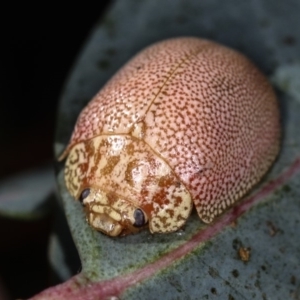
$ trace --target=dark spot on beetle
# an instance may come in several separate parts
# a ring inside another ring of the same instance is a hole
[[[264,271],[266,271],[266,267],[263,265],[262,264],[261,269]]]
[[[217,292],[216,288],[212,287],[214,288],[211,288],[211,293],[215,295],[217,294]]]
[[[134,151],[134,147],[131,143],[127,145],[126,144],[125,151],[127,154],[128,152],[128,155],[132,156],[133,155],[135,150]]]
[[[178,222],[183,221],[186,219],[180,214],[179,214],[176,219]]]
[[[107,164],[102,168],[101,172],[102,176],[108,175],[112,173],[115,167],[118,163],[120,161],[120,157],[118,156],[112,156],[107,160]]]
[[[179,207],[180,206],[182,202],[182,198],[178,196],[179,197],[173,197],[174,201],[174,207]]]
[[[181,185],[181,182],[177,181],[176,183],[175,181],[175,185],[178,189]]]
[[[174,210],[172,209],[166,209],[165,211],[172,219],[174,216]]]
[[[236,279],[239,275],[239,274],[238,270],[234,269],[232,272],[232,274]]]
[[[159,187],[168,187],[172,185],[173,183],[173,178],[171,176],[167,175],[163,176],[162,175],[159,179],[158,184]]]
[[[283,39],[283,43],[288,46],[292,46],[296,44],[296,40],[295,37],[291,36],[285,36]]]
[[[228,300],[235,300],[235,299],[230,293],[228,296]]]
[[[108,205],[112,205],[112,203],[114,203],[118,197],[115,192],[107,192],[106,195],[108,203]]]
[[[199,169],[196,173],[196,175],[200,175],[204,170],[205,169]]]

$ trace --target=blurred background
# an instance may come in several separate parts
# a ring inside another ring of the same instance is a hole
[[[1,32],[0,97],[0,184],[10,177],[21,172],[44,164],[53,161],[53,139],[55,127],[55,118],[59,97],[75,59],[94,25],[108,7],[111,1],[101,1],[95,2],[85,2],[78,6],[72,5],[69,9],[44,3],[29,7],[27,2],[22,7],[16,4],[12,4],[2,11],[5,15],[1,28]],[[27,298],[49,286],[49,270],[47,262],[47,248],[48,236],[51,226],[51,216],[30,221],[13,219],[0,214],[0,299]]]

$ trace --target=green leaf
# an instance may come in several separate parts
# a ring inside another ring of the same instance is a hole
[[[300,133],[300,109],[299,102],[286,94],[280,94],[283,129],[282,149],[278,159],[271,171],[253,193],[221,217],[213,224],[204,226],[194,212],[182,231],[170,234],[151,234],[146,230],[138,234],[124,237],[111,238],[93,230],[87,225],[81,205],[70,196],[66,189],[63,178],[63,163],[58,165],[57,179],[68,223],[82,263],[82,271],[64,283],[43,292],[32,299],[153,299],[233,299],[288,299],[290,295],[299,296],[300,260],[299,234],[300,230]],[[270,73],[282,65],[297,59],[299,54],[299,44],[288,46],[282,40],[285,35],[292,32],[296,40],[300,40],[300,32],[294,30],[299,23],[300,2],[295,1],[277,2],[265,0],[252,2],[232,1],[170,1],[146,0],[142,1],[117,1],[103,20],[95,29],[77,62],[64,92],[59,110],[56,144],[57,157],[67,144],[79,112],[108,79],[131,57],[139,50],[155,41],[174,36],[191,35],[213,39],[243,52],[255,62],[265,72]]]

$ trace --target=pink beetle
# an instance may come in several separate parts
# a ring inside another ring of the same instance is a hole
[[[279,150],[280,130],[278,105],[273,90],[265,77],[247,58],[235,51],[210,41],[197,38],[185,37],[163,41],[148,47],[125,65],[103,88],[82,111],[78,119],[70,142],[60,159],[67,157],[65,168],[65,180],[67,188],[73,197],[80,200],[85,208],[87,220],[92,227],[111,236],[123,235],[137,231],[147,225],[152,233],[159,232],[163,233],[176,231],[184,225],[191,212],[194,203],[200,219],[208,224],[237,201],[257,183],[270,167]]]

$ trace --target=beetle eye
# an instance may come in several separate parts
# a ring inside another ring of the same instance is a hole
[[[83,201],[90,193],[90,189],[88,188],[86,189],[84,189],[81,194],[79,198],[79,200],[82,204],[83,202]]]
[[[133,226],[137,227],[141,227],[146,224],[145,216],[142,210],[141,209],[137,209],[134,211],[134,215],[135,223],[134,222]]]

